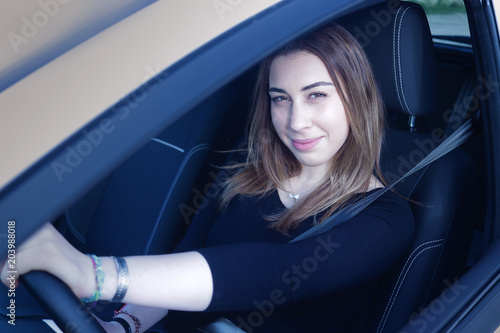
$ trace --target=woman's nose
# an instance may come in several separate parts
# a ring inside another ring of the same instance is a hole
[[[309,128],[312,124],[311,114],[310,113],[305,106],[301,105],[298,103],[293,103],[291,107],[290,118],[289,120],[290,128],[295,131],[299,132],[305,128]]]

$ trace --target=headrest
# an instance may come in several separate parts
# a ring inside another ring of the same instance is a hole
[[[351,32],[364,48],[373,66],[376,78],[379,84],[387,110],[414,116],[429,115],[437,111],[438,97],[438,79],[432,38],[426,16],[422,7],[415,3],[392,0],[357,11],[337,20],[337,22]]]

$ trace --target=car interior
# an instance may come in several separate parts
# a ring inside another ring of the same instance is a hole
[[[476,132],[466,143],[410,177],[396,187],[397,192],[409,200],[416,220],[416,232],[412,245],[399,262],[385,274],[374,298],[370,317],[365,326],[367,332],[396,332],[475,264],[483,252],[486,209],[486,167],[485,146],[481,123],[476,66],[472,47],[458,44],[441,43],[432,36],[426,14],[421,5],[413,2],[389,1],[354,10],[334,20],[356,36],[365,49],[374,69],[387,110],[387,128],[381,164],[385,180],[392,184],[468,119],[472,119]],[[54,223],[64,236],[82,252],[118,256],[155,254],[171,252],[184,234],[197,210],[216,203],[213,199],[215,175],[224,163],[230,150],[235,148],[243,137],[258,63],[199,104],[172,125],[156,136],[64,212]],[[30,318],[45,317],[45,312],[21,286],[18,298],[18,316]],[[105,318],[111,314],[116,305],[102,306],[97,314]],[[155,327],[152,332],[161,332],[161,327]]]

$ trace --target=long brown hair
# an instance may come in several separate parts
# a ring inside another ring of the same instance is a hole
[[[237,172],[226,181],[220,204],[224,209],[235,196],[265,196],[278,188],[285,189],[287,180],[299,174],[301,170],[301,165],[290,151],[282,142],[276,133],[272,123],[270,111],[269,82],[270,68],[273,60],[280,56],[288,55],[298,52],[309,52],[323,61],[339,94],[345,109],[350,128],[346,141],[332,159],[329,174],[320,185],[290,208],[278,215],[269,218],[274,221],[271,226],[284,234],[293,229],[302,221],[321,212],[323,217],[320,222],[327,218],[336,210],[344,206],[358,193],[364,193],[368,190],[372,174],[376,175],[383,181],[379,166],[379,161],[384,129],[384,108],[371,66],[362,48],[355,38],[339,25],[333,23],[288,44],[261,63],[255,87],[251,114],[248,130],[248,153],[246,162],[238,166]]]

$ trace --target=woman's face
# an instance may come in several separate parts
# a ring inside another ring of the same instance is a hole
[[[344,107],[327,69],[323,62],[315,55],[305,52],[298,52],[292,54],[278,57],[271,63],[269,82],[269,92],[271,100],[271,112],[272,122],[278,135],[282,141],[291,151],[303,167],[327,167],[332,158],[339,150],[346,140],[349,130],[349,125]]]

